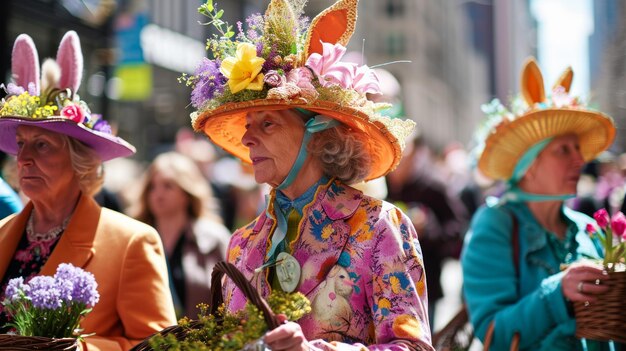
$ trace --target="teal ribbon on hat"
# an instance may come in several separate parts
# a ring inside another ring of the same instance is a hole
[[[529,148],[522,156],[517,163],[513,171],[512,177],[507,181],[512,184],[517,184],[522,178],[541,152],[553,139],[553,137],[550,137],[541,141],[540,141]]]
[[[531,146],[521,157],[514,168],[512,176],[508,181],[508,189],[500,198],[498,203],[513,202],[531,202],[554,201],[562,201],[573,198],[577,195],[575,194],[565,194],[557,195],[537,194],[529,193],[524,191],[518,187],[518,183],[526,173],[538,156],[553,139],[553,137],[549,137]]]
[[[306,149],[312,135],[313,134],[340,125],[338,121],[329,117],[321,115],[318,115],[310,119],[305,124],[305,131],[298,155],[294,163],[287,176],[280,185],[275,188],[281,190],[291,185],[297,176],[308,154]]]

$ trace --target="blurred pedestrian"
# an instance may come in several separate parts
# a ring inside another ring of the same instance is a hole
[[[82,55],[78,35],[71,30],[63,37],[55,60],[50,59],[44,63],[40,82],[37,51],[31,38],[24,34],[17,37],[13,50],[12,65],[15,81],[7,86],[9,95],[0,106],[0,150],[17,156],[18,173],[21,190],[31,200],[21,212],[0,222],[0,301],[10,278],[22,277],[26,280],[38,275],[53,275],[60,263],[69,263],[92,273],[98,285],[99,301],[81,323],[82,333],[90,336],[81,340],[82,349],[97,350],[126,350],[148,336],[176,322],[167,279],[167,269],[160,239],[153,228],[121,214],[98,206],[93,197],[103,183],[102,162],[115,158],[133,155],[134,147],[111,133],[109,125],[97,115],[92,114],[77,94],[82,74]],[[4,325],[8,318],[0,308],[0,325]]]
[[[467,220],[464,207],[458,198],[449,196],[447,187],[434,172],[434,166],[431,161],[430,150],[421,136],[414,136],[413,140],[408,144],[398,168],[387,176],[389,194],[387,199],[405,210],[417,231],[422,249],[428,282],[429,318],[432,327],[434,323],[436,302],[443,297],[443,290],[441,282],[441,274],[443,263],[446,258],[458,259],[462,243],[462,236],[466,228]]]
[[[478,210],[473,219],[467,236],[462,258],[465,298],[471,320],[478,337],[483,340],[490,324],[495,326],[492,347],[498,350],[508,349],[515,333],[521,335],[520,350],[581,350],[581,343],[574,337],[576,326],[572,302],[593,302],[609,288],[602,284],[607,277],[600,267],[583,260],[603,257],[601,246],[584,231],[591,218],[564,207],[564,200],[575,196],[582,166],[611,145],[615,135],[615,127],[610,117],[588,109],[568,93],[573,74],[570,68],[560,77],[550,95],[545,95],[542,75],[534,59],[528,59],[524,66],[521,83],[523,101],[515,99],[513,112],[509,111],[497,101],[483,107],[488,116],[490,128],[484,129],[484,148],[477,163],[480,170],[489,177],[507,181],[508,188],[497,204],[489,203]],[[588,340],[589,350],[608,350],[607,345]]]
[[[23,207],[22,201],[19,196],[15,191],[4,179],[4,177],[0,176],[0,219],[4,218],[9,215],[20,211]],[[5,161],[7,157],[7,154],[3,152],[0,152],[0,170],[2,169]]]
[[[212,269],[216,263],[225,259],[230,233],[224,226],[221,219],[217,214],[219,210],[217,200],[213,198],[210,186],[195,163],[187,157],[175,152],[169,152],[157,156],[147,170],[141,190],[140,196],[133,212],[136,218],[156,228],[163,241],[171,277],[176,310],[179,317],[186,316],[196,319],[199,311],[197,307],[199,303],[206,303],[210,295],[210,285]]]

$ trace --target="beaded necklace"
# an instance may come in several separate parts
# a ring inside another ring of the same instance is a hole
[[[66,228],[71,216],[71,214],[63,220],[62,224],[58,226],[52,228],[46,232],[42,233],[38,233],[34,231],[34,211],[32,211],[29,217],[26,228],[27,237],[30,242],[34,242],[47,241],[57,238]]]

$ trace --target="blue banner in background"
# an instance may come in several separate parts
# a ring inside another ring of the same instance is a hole
[[[148,17],[147,13],[122,13],[117,18],[115,24],[115,29],[118,51],[118,64],[141,63],[145,62],[141,45],[141,32],[148,23]]]

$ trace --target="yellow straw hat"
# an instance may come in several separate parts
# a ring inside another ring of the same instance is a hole
[[[207,46],[214,56],[214,60],[204,59],[193,76],[184,78],[193,86],[192,104],[198,110],[191,115],[194,130],[203,132],[216,144],[245,162],[250,163],[248,148],[240,142],[245,131],[246,115],[251,112],[265,110],[301,109],[333,118],[350,127],[353,132],[363,134],[368,143],[367,150],[372,160],[372,166],[365,180],[377,178],[393,170],[400,161],[405,140],[414,128],[415,122],[381,116],[378,111],[391,107],[389,104],[375,103],[367,99],[367,94],[379,94],[378,78],[369,67],[339,61],[346,50],[345,46],[353,33],[356,20],[357,0],[340,0],[314,18],[309,26],[301,15],[303,10],[286,0],[271,0],[264,15],[252,15],[246,20],[247,30],[239,27],[239,34],[235,36],[230,27],[219,19],[218,11],[212,5],[210,1],[199,9],[200,13],[205,14],[223,35],[209,39]]]
[[[518,162],[528,149],[539,142],[551,137],[570,134],[578,135],[581,155],[585,161],[590,161],[603,151],[609,148],[615,136],[615,128],[612,118],[602,113],[591,110],[580,104],[579,100],[568,95],[574,73],[568,67],[555,84],[551,95],[546,98],[542,74],[534,58],[528,58],[524,65],[521,78],[521,97],[514,100],[511,112],[495,100],[490,104],[483,106],[483,111],[489,116],[482,128],[482,133],[487,134],[478,163],[479,170],[490,178],[504,180],[510,179]]]

